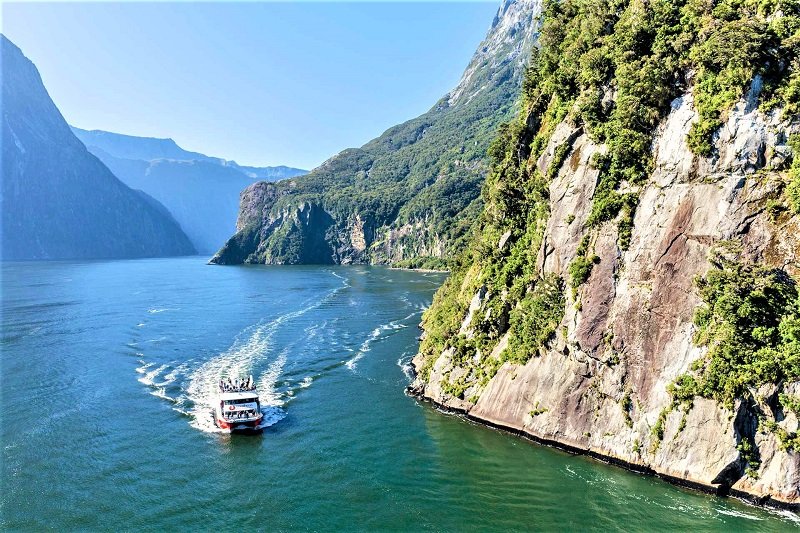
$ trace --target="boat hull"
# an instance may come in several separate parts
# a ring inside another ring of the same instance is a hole
[[[215,414],[215,423],[220,429],[235,433],[256,433],[261,432],[263,428],[259,427],[264,417],[260,417],[254,420],[242,421],[228,421]]]

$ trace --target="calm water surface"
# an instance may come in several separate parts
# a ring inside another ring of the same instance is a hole
[[[682,529],[694,531],[798,530],[797,518],[677,488],[664,482],[534,444],[442,414],[403,395],[410,359],[415,350],[420,316],[443,279],[442,275],[363,267],[211,267],[202,258],[2,265],[2,530],[78,529],[221,530],[332,530],[397,529],[437,531],[563,529],[625,530]],[[271,425],[257,438],[217,433],[210,418],[211,387],[228,370],[256,377]]]

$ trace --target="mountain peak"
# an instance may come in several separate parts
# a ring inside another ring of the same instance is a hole
[[[537,21],[542,5],[542,0],[504,0],[500,6],[487,34],[475,53],[457,86],[446,96],[448,105],[452,106],[469,100],[483,88],[510,63],[516,63],[515,72],[521,72],[527,62],[532,47],[538,36],[536,29]]]
[[[2,232],[0,251],[3,260],[142,257],[188,254],[196,251],[175,220],[152,198],[123,184],[98,158],[89,153],[72,132],[47,92],[36,66],[4,35],[0,41],[2,48],[2,154],[1,228]]]

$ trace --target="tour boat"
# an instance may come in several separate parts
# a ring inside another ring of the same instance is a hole
[[[221,429],[233,432],[254,432],[259,431],[263,416],[257,391],[251,375],[247,380],[228,378],[219,382],[219,400],[215,408],[215,422]]]

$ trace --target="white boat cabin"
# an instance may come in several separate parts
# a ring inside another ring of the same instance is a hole
[[[234,421],[241,420],[248,420],[256,418],[260,415],[260,403],[257,394],[253,391],[238,391],[236,392],[225,392],[220,394],[220,412],[225,419]]]

